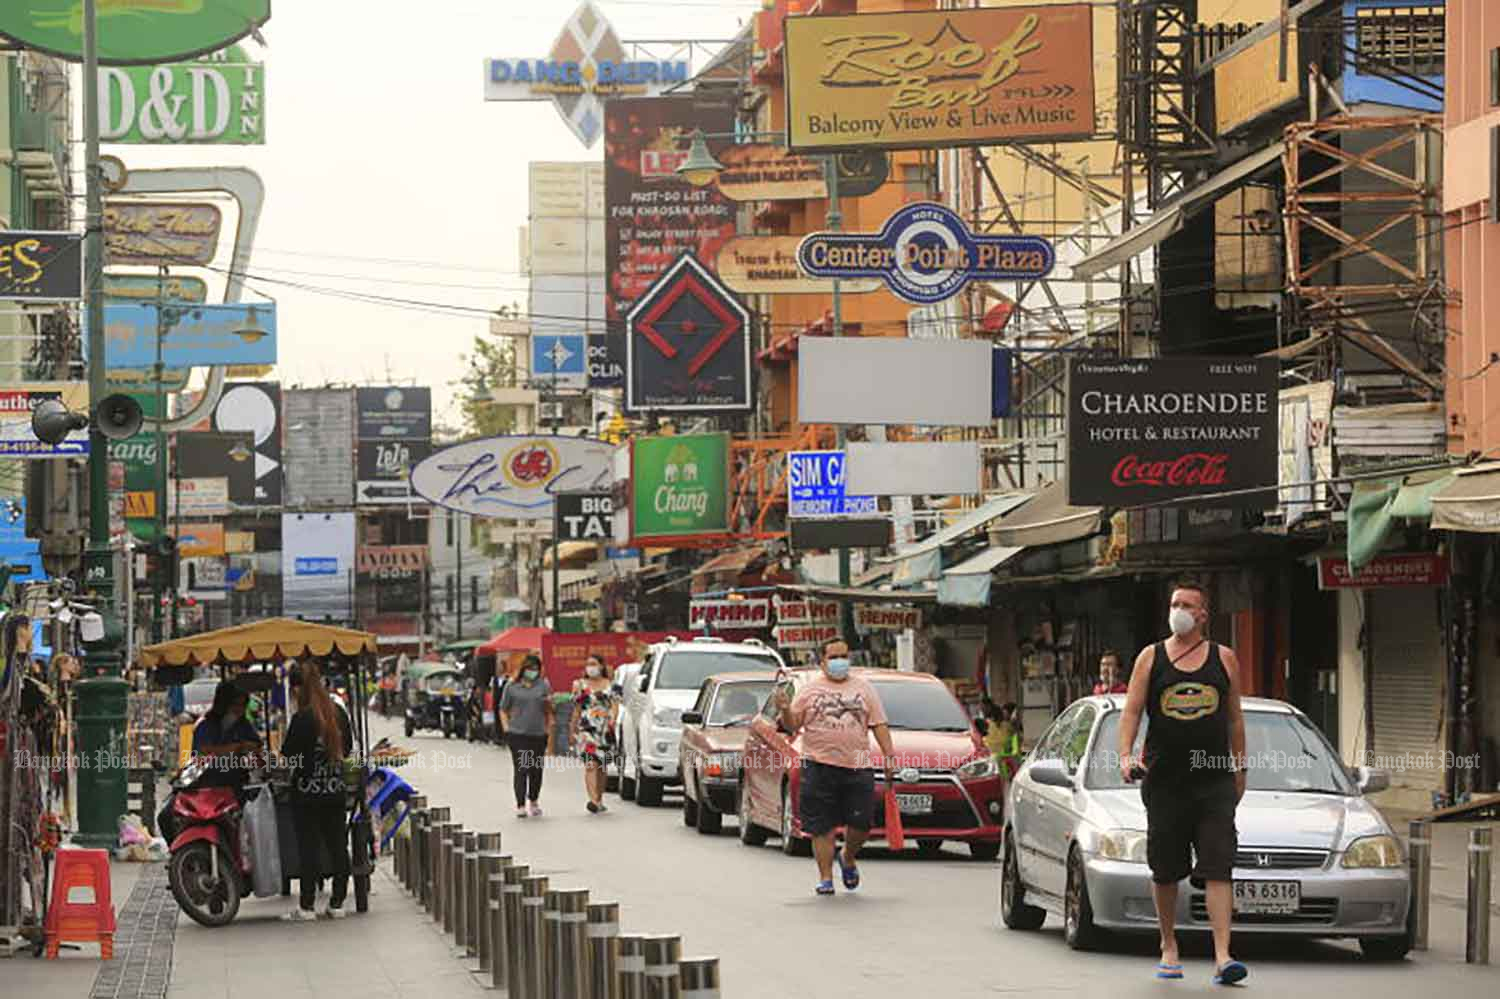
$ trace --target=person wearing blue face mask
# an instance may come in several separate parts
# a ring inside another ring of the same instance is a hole
[[[864,677],[851,675],[848,645],[837,639],[825,644],[822,674],[805,685],[794,700],[788,700],[785,688],[777,689],[774,702],[789,733],[802,736],[802,771],[798,799],[802,828],[811,836],[820,878],[815,890],[818,895],[833,895],[832,867],[836,859],[847,891],[856,889],[861,881],[855,858],[869,835],[874,804],[874,764],[869,753],[869,738],[872,733],[881,751],[888,784],[894,783],[894,752],[883,706],[873,686]],[[835,855],[835,830],[845,826],[845,850]]]

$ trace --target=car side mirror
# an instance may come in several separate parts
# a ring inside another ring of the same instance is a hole
[[[1359,790],[1366,795],[1378,793],[1390,788],[1390,776],[1386,771],[1365,767],[1359,767],[1357,771],[1357,778]]]
[[[1032,780],[1039,784],[1071,790],[1075,787],[1074,780],[1068,773],[1063,762],[1054,758],[1033,763],[1029,768],[1028,773]]]
[[[682,714],[681,722],[684,726],[689,725],[699,725],[703,724],[704,718],[701,712],[687,711]]]

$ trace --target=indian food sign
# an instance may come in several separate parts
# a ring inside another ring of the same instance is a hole
[[[1084,137],[1094,133],[1092,11],[1087,3],[1046,6],[786,18],[785,33],[788,146],[794,150],[821,150],[863,147],[908,148],[993,144],[997,142]]]

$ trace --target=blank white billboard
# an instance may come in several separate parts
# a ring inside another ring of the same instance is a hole
[[[983,340],[914,340],[902,338],[804,337],[798,342],[799,364],[798,419],[803,423],[951,426],[990,426],[993,422],[992,409],[993,347]]]
[[[927,495],[963,495],[981,492],[981,464],[978,442],[919,442],[885,443],[851,442],[846,445],[846,492],[851,495],[896,496]]]
[[[283,513],[282,518],[282,568],[283,614],[287,617],[342,623],[352,622],[355,563],[355,515],[351,512],[333,513]]]

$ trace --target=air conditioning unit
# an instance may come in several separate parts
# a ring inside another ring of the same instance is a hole
[[[543,422],[549,422],[561,421],[564,417],[564,404],[560,402],[543,402],[538,405],[539,420]]]

